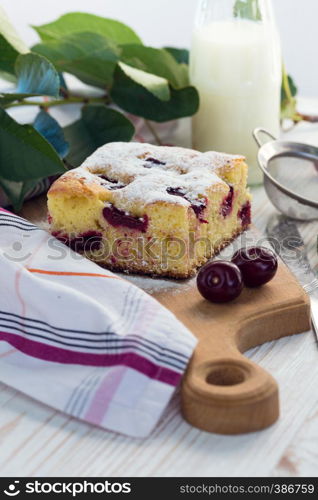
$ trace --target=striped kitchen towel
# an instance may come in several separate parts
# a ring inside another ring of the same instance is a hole
[[[72,416],[114,431],[137,437],[143,437],[149,434],[156,424],[186,369],[197,340],[172,314],[149,295],[126,280],[100,267],[74,252],[46,232],[23,219],[0,208],[0,381],[38,400]]]

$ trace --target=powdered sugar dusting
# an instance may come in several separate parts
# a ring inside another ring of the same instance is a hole
[[[165,293],[169,292],[173,294],[173,295],[184,292],[194,287],[196,282],[196,278],[193,278],[181,280],[176,280],[169,278],[166,279],[164,278],[136,275],[127,275],[123,273],[116,273],[129,281],[138,287],[142,289],[148,293],[152,295],[160,293]]]
[[[73,176],[86,183],[93,182],[95,183],[99,178],[99,177],[92,173],[87,169],[81,166],[71,171]],[[66,173],[65,175],[66,177],[68,173]]]
[[[220,169],[225,169],[234,167],[237,160],[243,161],[244,157],[213,152],[201,153],[194,150],[177,147],[159,146],[142,143],[127,143],[118,142],[106,144],[98,149],[78,168],[72,171],[71,174],[87,183],[98,183],[104,187],[111,189],[110,183],[104,180],[99,176],[104,176],[124,186],[112,193],[113,201],[123,208],[128,209],[131,202],[139,201],[143,205],[149,204],[160,201],[186,206],[194,204],[207,195],[207,189],[220,190],[226,189],[227,185],[217,174]],[[170,188],[182,190],[184,197],[174,195],[166,190]]]
[[[136,169],[144,168],[145,158],[154,158],[165,164],[164,170],[173,170],[179,173],[185,173],[198,168],[206,168],[211,172],[227,165],[232,168],[236,160],[244,160],[243,156],[224,154],[226,153],[211,152],[201,153],[197,151],[185,148],[165,146],[157,146],[145,143],[130,142],[132,143],[115,142],[107,144],[99,148],[90,156],[85,160],[82,166],[88,168],[92,173],[96,169],[112,167],[117,171],[125,172],[128,174],[137,174]]]

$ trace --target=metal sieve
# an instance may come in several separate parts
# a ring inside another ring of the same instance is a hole
[[[259,147],[258,156],[258,163],[264,174],[264,187],[269,198],[275,207],[281,212],[289,217],[300,220],[312,220],[318,218],[318,148],[310,145],[300,143],[278,140],[270,133],[264,129],[258,128],[253,131],[254,138]],[[262,143],[261,134],[263,134],[270,138],[269,142]]]

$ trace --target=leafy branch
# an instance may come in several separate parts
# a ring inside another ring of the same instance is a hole
[[[3,105],[3,108],[8,108],[24,106],[38,106],[43,109],[47,109],[52,107],[71,104],[93,104],[91,103],[100,104],[110,104],[111,102],[108,96],[98,97],[84,97],[68,95],[69,96],[64,98],[48,101],[33,101],[29,99],[27,100],[16,100],[18,101],[13,103],[11,102]],[[1,99],[1,93],[0,96]]]
[[[15,209],[19,209],[28,190],[32,189],[38,181],[51,175],[59,174],[67,168],[77,166],[98,147],[110,141],[130,141],[136,131],[127,116],[127,112],[144,118],[157,143],[161,142],[150,121],[162,122],[192,115],[198,110],[199,99],[197,90],[189,84],[187,61],[189,52],[172,48],[160,49],[144,46],[136,33],[126,25],[117,21],[83,13],[69,13],[51,23],[34,27],[40,38],[39,42],[29,50],[20,39],[0,7],[0,76],[14,83],[14,88],[0,94],[0,185],[5,191]],[[63,129],[49,113],[51,108],[71,104],[83,105],[80,119]],[[102,91],[100,96],[87,94],[77,95],[66,87],[63,72],[72,74],[84,83],[96,87]],[[19,106],[37,106],[40,110],[33,124],[24,125],[17,123],[7,112]]]
[[[12,87],[7,91],[0,92],[0,185],[17,211],[28,193],[39,181],[49,176],[59,175],[67,168],[76,167],[100,145],[113,141],[130,141],[135,132],[133,125],[127,116],[131,114],[143,118],[158,145],[160,140],[151,122],[163,122],[192,115],[197,111],[199,104],[198,92],[189,82],[188,68],[189,50],[168,47],[160,49],[145,46],[137,34],[129,26],[114,20],[78,12],[66,14],[55,21],[41,26],[33,26],[39,37],[39,42],[29,49],[20,38],[0,6],[0,77],[9,81]],[[316,117],[305,116],[297,112],[297,89],[293,81],[283,68],[281,103],[281,120],[289,119],[296,123],[301,120],[314,121]],[[81,105],[81,117],[72,124],[64,128],[50,115],[51,108],[70,104]],[[258,0],[235,0],[233,13],[236,17],[259,21],[261,16]],[[75,76],[83,83],[99,89],[100,96],[87,94],[79,96],[67,88],[64,77],[65,72]],[[10,110],[20,106],[37,106],[39,110],[34,122],[30,124],[20,124],[9,115]]]

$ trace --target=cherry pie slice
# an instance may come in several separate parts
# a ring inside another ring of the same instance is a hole
[[[200,153],[193,150],[175,147],[153,146],[148,143],[108,143],[96,151],[79,167],[66,173],[54,182],[48,193],[48,203],[50,227],[52,234],[76,251],[83,253],[92,260],[111,269],[178,278],[187,278],[237,235],[247,228],[251,220],[250,196],[246,188],[247,166],[243,157],[212,152]]]

